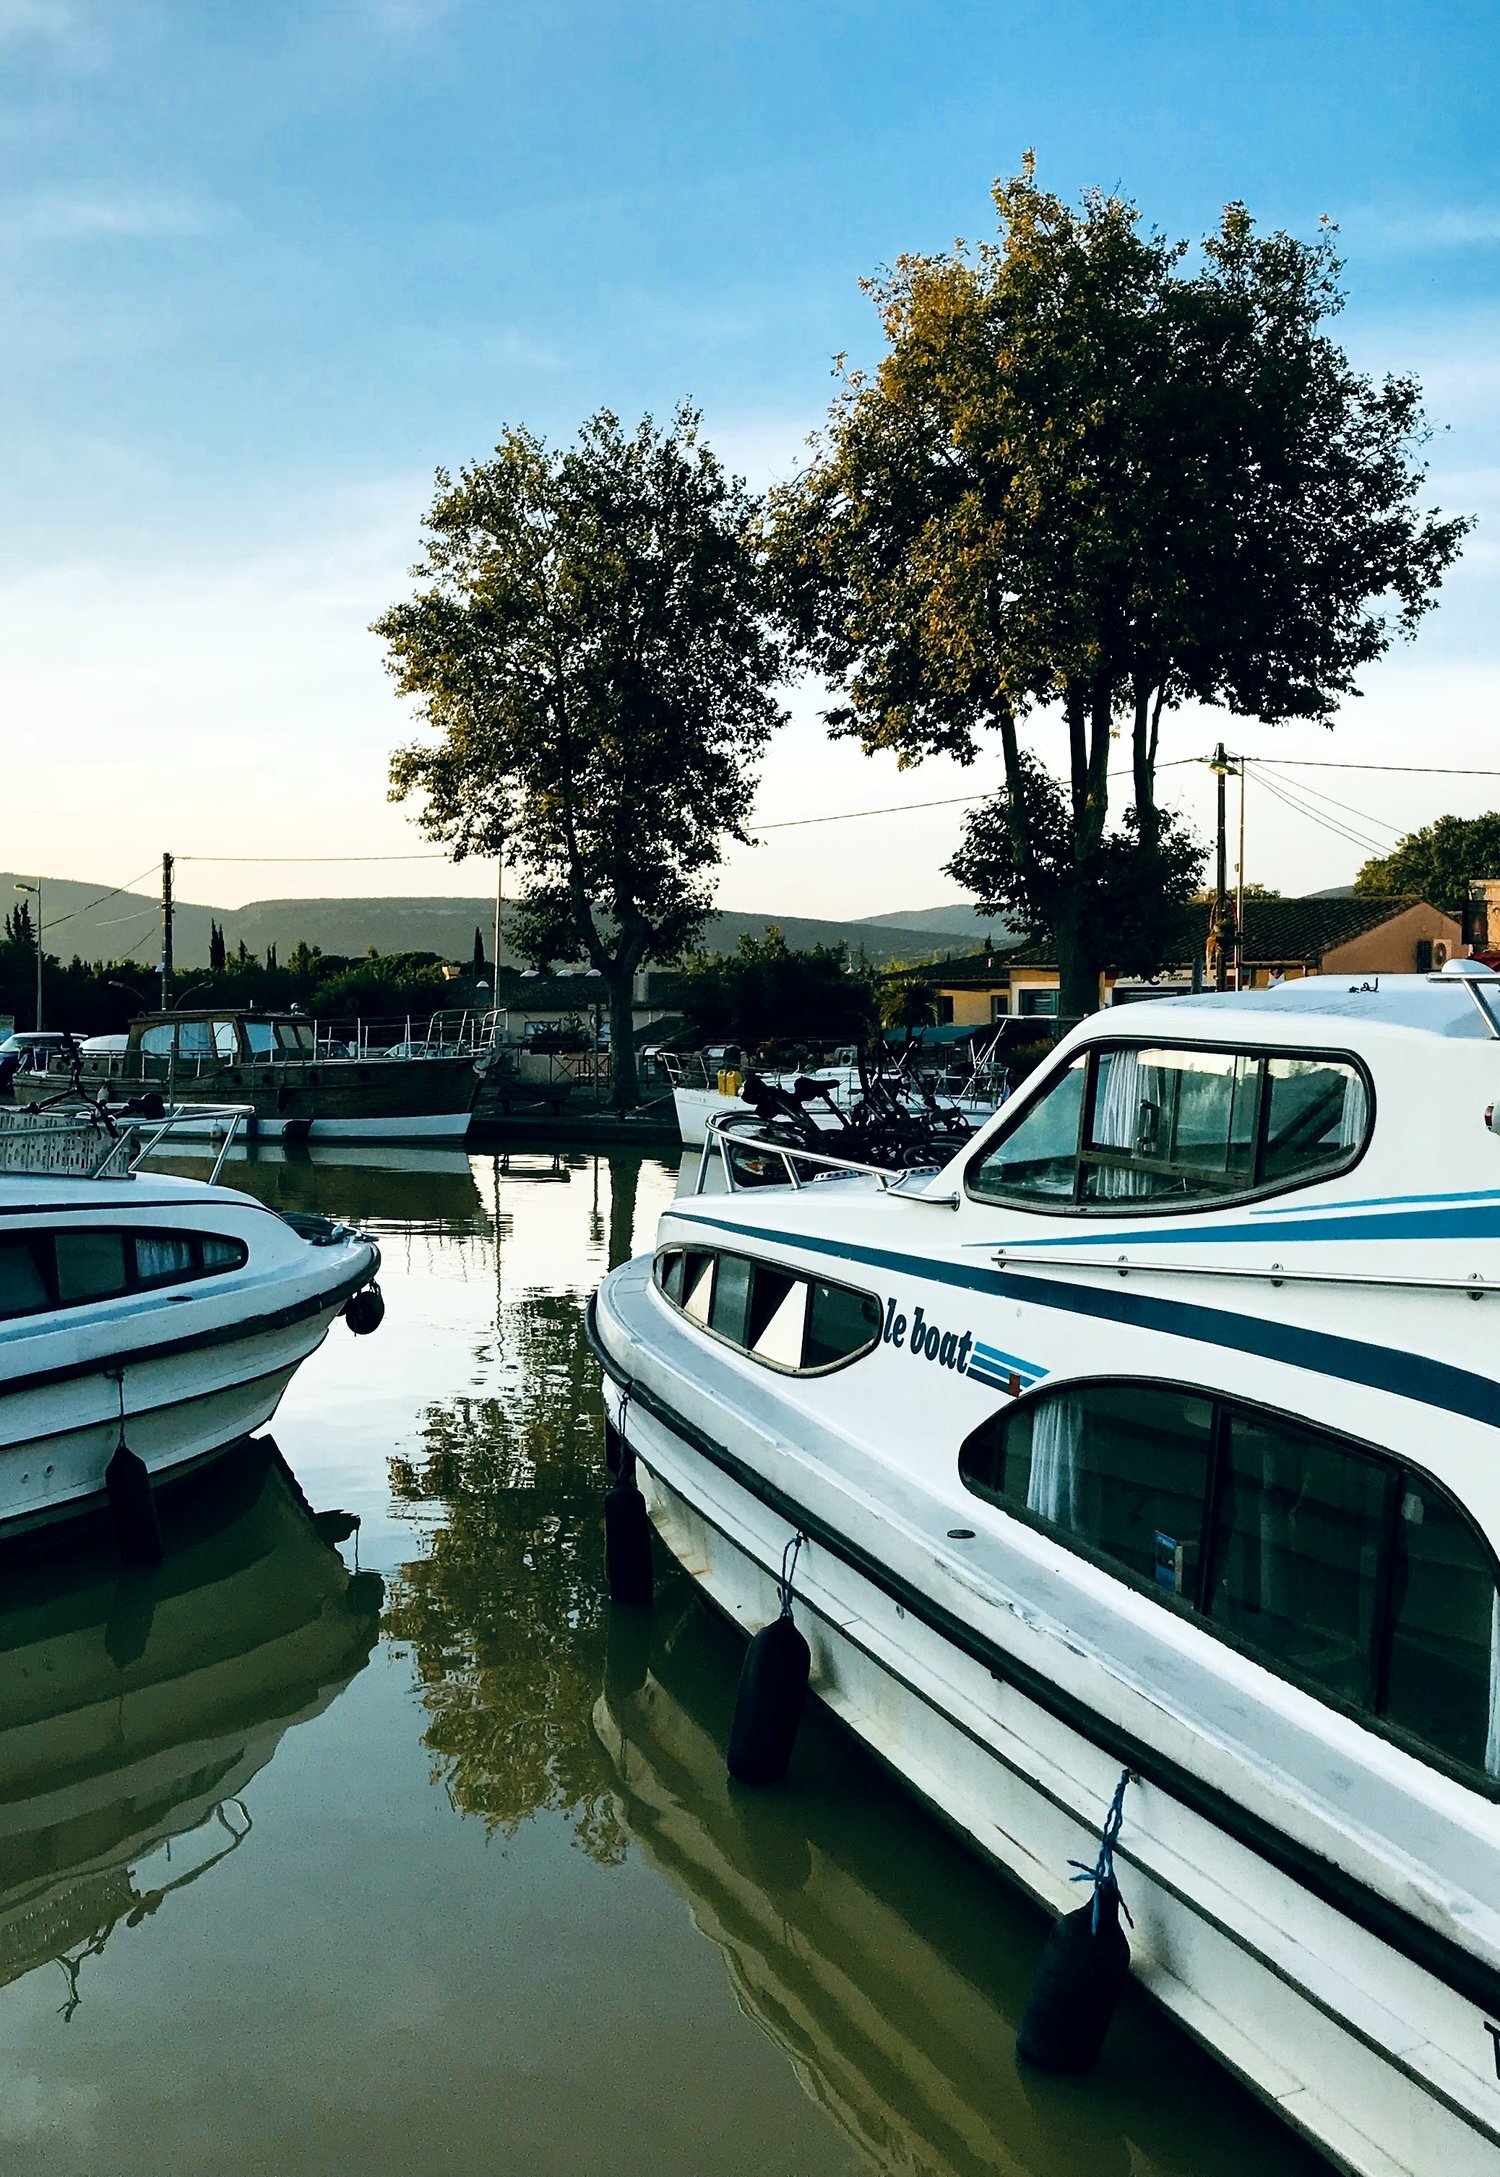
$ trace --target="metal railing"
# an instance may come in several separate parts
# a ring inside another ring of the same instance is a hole
[[[0,1112],[0,1176],[119,1180],[130,1179],[173,1130],[191,1123],[225,1129],[208,1183],[217,1183],[243,1119],[254,1114],[251,1105],[206,1105],[173,1104],[157,1115],[107,1112],[95,1105]]]
[[[736,1130],[742,1123],[734,1113],[712,1114],[707,1121],[705,1147],[700,1161],[694,1192],[701,1195],[712,1190],[705,1183],[716,1151],[724,1176],[726,1192],[753,1191],[754,1186],[777,1183],[761,1179],[742,1181],[735,1175],[734,1152],[747,1151],[780,1160],[788,1186],[795,1190],[808,1183],[814,1183],[819,1173],[875,1179],[881,1191],[899,1200],[957,1209],[960,1201],[958,1193],[939,1196],[903,1190],[903,1183],[915,1178],[933,1179],[943,1167],[934,1165],[894,1169],[833,1156],[782,1140]],[[798,1166],[814,1167],[814,1182],[799,1177]]]

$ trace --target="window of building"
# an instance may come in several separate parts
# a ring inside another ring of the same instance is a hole
[[[666,1248],[655,1259],[655,1281],[665,1298],[690,1318],[730,1344],[775,1368],[808,1374],[837,1366],[870,1351],[879,1340],[882,1320],[880,1302],[873,1296],[828,1281],[809,1279],[783,1267],[736,1254]]]
[[[969,1185],[980,1198],[1038,1207],[1069,1207],[1110,1212],[1124,1199],[1159,1208],[1198,1206],[1306,1183],[1344,1171],[1358,1159],[1370,1134],[1371,1100],[1365,1077],[1351,1060],[1203,1048],[1100,1044],[1080,1054],[1033,1099],[1012,1125],[970,1168]]]
[[[1008,995],[1004,993],[993,993],[990,999],[990,1016],[992,1024],[996,1023],[1008,1016]]]
[[[1493,1553],[1462,1509],[1435,1484],[1386,1455],[1247,1405],[1167,1384],[1082,1385],[1021,1401],[990,1418],[960,1448],[959,1473],[973,1493],[1007,1510],[1023,1513],[1150,1592],[1170,1596],[1267,1666],[1473,1776],[1500,1784],[1500,1592]]]
[[[1020,1014],[1035,1017],[1055,1017],[1059,1014],[1059,989],[1037,986],[1024,986],[1019,990],[1017,1010]]]

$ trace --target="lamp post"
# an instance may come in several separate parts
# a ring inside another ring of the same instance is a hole
[[[43,900],[42,881],[39,877],[35,884],[17,882],[13,887],[17,892],[33,895],[36,901],[35,1013],[35,1029],[40,1032],[43,1027]]]

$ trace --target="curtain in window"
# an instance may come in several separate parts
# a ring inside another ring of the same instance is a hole
[[[1110,1051],[1102,1061],[1102,1080],[1094,1111],[1092,1146],[1133,1151],[1136,1145],[1143,1087],[1140,1058],[1133,1048]],[[1150,1175],[1130,1167],[1095,1167],[1090,1192],[1097,1199],[1138,1196],[1150,1190]]]
[[[1500,1778],[1500,1590],[1495,1590],[1492,1602],[1492,1617],[1489,1686],[1489,1721],[1485,1760],[1486,1774]]]
[[[1359,1145],[1366,1131],[1368,1100],[1364,1082],[1357,1074],[1350,1073],[1346,1080],[1337,1137],[1338,1146],[1343,1149],[1351,1149]]]
[[[1026,1507],[1033,1513],[1072,1532],[1083,1527],[1083,1482],[1082,1450],[1084,1415],[1077,1402],[1068,1398],[1052,1398],[1035,1409],[1032,1417],[1031,1464]]]
[[[165,1234],[151,1235],[137,1234],[135,1244],[137,1274],[142,1280],[188,1275],[193,1267],[192,1243],[184,1237]]]

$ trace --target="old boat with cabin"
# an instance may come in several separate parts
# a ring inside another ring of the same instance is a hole
[[[291,1377],[347,1308],[351,1329],[374,1328],[382,1311],[375,1279],[380,1257],[373,1240],[325,1219],[283,1216],[229,1187],[155,1174],[144,1163],[175,1117],[123,1125],[103,1113],[41,1112],[0,1113],[0,1531],[34,1525],[119,1499],[111,1467],[122,1442],[145,1489],[212,1456],[269,1422]],[[181,1112],[186,1124],[201,1119],[201,1106]]]
[[[1182,2023],[1343,2168],[1367,2177],[1482,2177],[1500,2158],[1500,1483],[1500,977],[1469,971],[1351,986],[1324,977],[1242,996],[1175,999],[1087,1019],[943,1171],[893,1176],[713,1129],[697,1185],[662,1216],[657,1251],[608,1275],[593,1311],[614,1464],[639,1478],[659,1534],[726,1613],[751,1633],[789,1606],[811,1646],[813,1690],[926,1800],[1046,1906],[1071,1907],[1070,1862],[1093,1862],[1101,1816],[1126,1776],[1116,1864],[1137,1975]]]
[[[57,1054],[44,1072],[19,1077],[14,1088],[19,1103],[44,1103],[76,1084],[92,1098],[102,1089],[114,1103],[155,1095],[205,1105],[248,1106],[250,1136],[293,1140],[463,1141],[477,1085],[473,1051],[399,1047],[401,1056],[368,1049],[339,1055],[318,1039],[315,1022],[296,1013],[218,1008],[144,1015],[132,1023],[125,1053]]]

